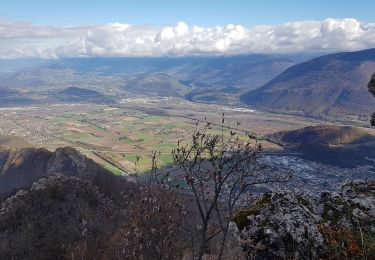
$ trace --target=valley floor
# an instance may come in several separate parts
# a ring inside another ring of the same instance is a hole
[[[114,106],[94,104],[54,104],[29,107],[16,107],[0,108],[0,135],[21,136],[32,145],[47,147],[52,150],[62,146],[73,146],[114,173],[120,175],[135,171],[135,162],[140,155],[138,170],[144,171],[150,168],[152,150],[160,151],[159,161],[161,165],[169,165],[172,161],[171,152],[176,146],[178,140],[189,140],[198,120],[212,122],[212,133],[221,133],[221,116],[225,113],[225,125],[236,128],[236,122],[242,122],[237,131],[241,133],[254,133],[261,137],[267,134],[279,131],[291,130],[321,123],[319,120],[297,116],[273,114],[248,109],[196,103],[177,98],[156,98],[137,95],[125,99],[119,104]],[[315,163],[291,156],[281,156],[277,154],[264,156],[264,161],[280,167],[289,168],[294,172],[294,180],[291,185],[295,187],[302,187],[334,189],[340,183],[346,180],[361,178],[373,174],[372,169],[349,170]],[[270,142],[262,141],[265,151],[280,152],[282,148]],[[289,185],[284,188],[293,189]]]

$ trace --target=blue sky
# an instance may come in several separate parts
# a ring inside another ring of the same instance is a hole
[[[375,48],[375,0],[159,0],[0,0],[0,58],[35,57],[53,58],[66,57],[111,56],[177,56],[200,55],[231,55],[255,53],[269,54],[302,53],[331,53],[341,51],[351,51]]]
[[[6,0],[0,0],[0,17],[7,19],[12,19],[28,21],[38,24],[55,25],[62,26],[67,25],[100,24],[115,22],[135,24],[149,24],[158,25],[173,24],[179,21],[184,21],[190,25],[209,26],[231,24],[240,24],[246,26],[251,26],[261,24],[277,24],[291,21],[314,20],[321,20],[327,18],[355,18],[364,22],[370,22],[374,21],[375,0],[363,0],[138,0],[132,1],[124,0]]]

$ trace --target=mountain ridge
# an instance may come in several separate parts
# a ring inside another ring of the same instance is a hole
[[[364,129],[350,126],[330,125],[316,125],[290,131],[283,131],[274,133],[267,136],[266,139],[281,146],[287,150],[301,153],[306,158],[310,160],[327,164],[350,168],[360,165],[372,164],[372,161],[375,160],[375,136]]]
[[[133,58],[129,57],[107,58],[67,58],[36,63],[36,66],[23,67],[19,70],[3,76],[2,83],[4,87],[18,88],[32,86],[57,84],[64,80],[71,85],[77,84],[85,75],[89,76],[86,81],[90,81],[90,77],[100,77],[104,79],[109,76],[126,79],[130,76],[147,73],[150,74],[165,73],[181,82],[181,84],[193,87],[225,87],[230,86],[255,88],[265,83],[284,70],[297,62],[301,58],[292,56],[250,54],[248,55],[220,56],[162,57],[145,57]],[[59,78],[59,82],[55,81]],[[91,85],[95,83],[93,80]]]
[[[28,147],[23,148],[0,148],[0,199],[8,197],[21,189],[27,189],[31,187],[34,182],[42,178],[46,178],[50,176],[58,175],[73,176],[92,181],[96,185],[100,187],[100,191],[106,194],[116,194],[120,191],[122,186],[126,184],[126,180],[120,177],[114,175],[90,159],[83,155],[74,148],[68,147],[59,148],[52,152],[44,148]]]
[[[367,91],[367,86],[368,80],[375,70],[375,49],[368,49],[363,51],[353,52],[345,52],[322,56],[291,67],[261,87],[253,91],[250,91],[241,96],[241,100],[247,104],[259,109],[289,113],[296,113],[317,116],[336,116],[347,115],[368,116],[375,107],[375,101]]]

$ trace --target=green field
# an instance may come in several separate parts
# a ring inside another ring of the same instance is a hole
[[[135,163],[139,155],[138,170],[143,171],[147,171],[151,166],[151,156],[153,151],[161,152],[158,158],[158,163],[163,166],[173,163],[173,159],[171,154],[172,150],[176,149],[178,140],[183,139],[188,143],[196,126],[192,120],[176,117],[166,117],[155,115],[150,115],[138,110],[130,109],[112,109],[114,110],[96,111],[84,115],[76,116],[70,115],[57,117],[57,120],[61,123],[74,126],[74,129],[66,132],[63,136],[65,140],[86,143],[95,147],[106,147],[105,154],[113,160],[119,163],[125,168],[131,170],[135,170]],[[211,125],[209,132],[213,134],[221,135],[221,125]],[[112,172],[116,174],[121,174],[120,170],[113,166],[106,163],[103,165]],[[229,133],[225,131],[226,137]]]
[[[129,171],[134,171],[136,158],[140,155],[139,166],[139,171],[147,171],[151,166],[152,151],[160,151],[160,156],[157,161],[163,166],[172,163],[171,151],[176,148],[178,141],[182,140],[186,143],[191,143],[191,137],[196,128],[196,123],[199,118],[201,123],[199,129],[204,125],[205,118],[212,123],[209,130],[211,134],[221,135],[221,121],[222,109],[216,105],[193,103],[186,104],[185,100],[155,102],[147,103],[149,99],[145,99],[144,102],[125,104],[120,104],[116,107],[97,104],[68,104],[51,106],[47,105],[33,110],[26,109],[17,111],[18,118],[16,124],[4,117],[2,123],[4,128],[11,126],[17,130],[24,126],[30,128],[23,131],[30,134],[31,140],[36,139],[38,145],[46,145],[52,149],[62,146],[72,146],[80,150],[115,174],[121,174],[121,171],[113,165],[119,165]],[[231,111],[226,108],[225,112],[227,125],[236,127],[236,121],[242,121],[241,130],[265,134],[282,130],[290,130],[300,128],[315,123],[301,117],[297,118],[285,115],[267,115],[260,113],[256,114]],[[115,163],[110,164],[95,153],[103,154]],[[245,140],[243,131],[240,140]],[[154,115],[159,112],[163,115]],[[228,137],[228,131],[224,134]]]

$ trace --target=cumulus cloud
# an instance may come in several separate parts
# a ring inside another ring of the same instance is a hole
[[[355,19],[327,19],[322,21],[309,21],[293,22],[277,25],[261,25],[249,28],[244,26],[231,24],[224,26],[209,27],[189,26],[184,22],[178,22],[177,24],[163,27],[134,25],[117,23],[113,23],[101,25],[63,27],[43,26],[30,23],[25,23],[0,20],[0,58],[31,57],[42,57],[46,58],[96,56],[172,56],[195,55],[226,55],[252,53],[286,53],[309,52],[327,52],[366,49],[375,47],[375,24],[363,24]]]

